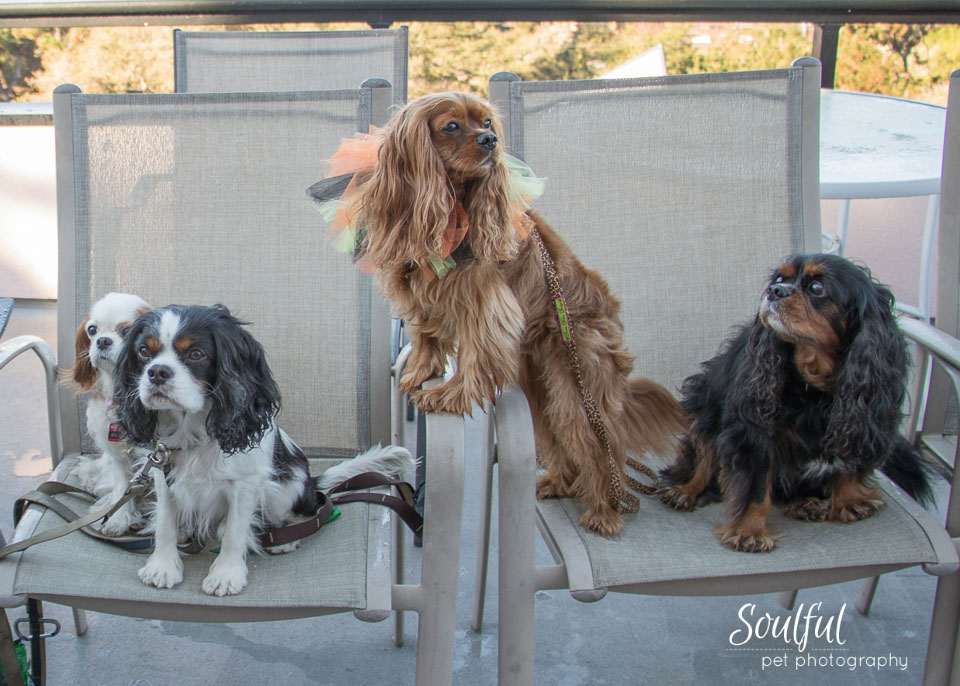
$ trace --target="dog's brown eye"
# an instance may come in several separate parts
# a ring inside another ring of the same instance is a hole
[[[825,287],[822,281],[818,280],[814,280],[808,284],[807,289],[810,294],[816,296],[823,296],[825,292]]]
[[[456,122],[451,121],[445,126],[443,130],[448,133],[455,133],[459,131],[460,125]]]
[[[194,348],[189,351],[187,356],[190,361],[200,361],[205,359],[206,355],[203,351],[197,348]]]
[[[490,129],[492,125],[492,122],[489,118],[485,120],[483,124],[483,128],[488,129]]]
[[[91,337],[95,336],[99,328],[95,325],[90,325],[86,328],[86,332],[89,337]]]
[[[149,349],[144,345],[142,345],[137,348],[137,353],[139,357],[143,360],[147,360],[151,357]]]

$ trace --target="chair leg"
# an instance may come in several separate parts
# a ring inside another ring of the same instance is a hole
[[[471,617],[471,625],[474,631],[480,632],[482,628],[489,565],[494,464],[496,460],[493,445],[493,423],[491,419],[491,406],[487,400],[482,418],[482,434],[481,453],[483,457],[483,480],[480,501],[479,541],[476,567],[473,611]]]
[[[42,622],[42,604],[40,600],[28,599],[27,604],[29,628],[30,632],[31,666],[30,675],[34,686],[45,686],[46,682],[45,659],[45,641],[44,628]]]
[[[78,637],[83,635],[87,632],[88,624],[84,610],[73,607],[72,612],[75,629],[75,633]]]
[[[2,672],[6,683],[10,686],[24,686],[23,676],[21,672],[20,665],[15,649],[13,635],[6,612],[3,608],[0,608],[0,660],[3,668]]]
[[[956,657],[955,653],[958,636],[958,621],[960,621],[960,572],[938,578],[934,609],[927,652],[923,686],[947,686],[951,681],[951,671],[959,671],[952,668]]]
[[[870,609],[879,583],[880,577],[877,576],[864,580],[860,595],[856,603],[858,611],[863,615],[868,615]]]
[[[498,548],[499,596],[498,686],[532,686],[534,682],[534,600],[536,589],[535,572],[535,478],[536,464],[532,421],[526,400],[518,388],[508,388],[497,404],[498,471],[498,521],[499,527]]]
[[[777,594],[777,600],[782,607],[788,610],[792,610],[794,608],[798,594],[798,590],[794,590],[790,591],[785,591]]]
[[[403,584],[405,579],[404,554],[405,537],[403,524],[399,517],[394,515],[392,519],[394,542],[393,560],[394,568],[394,583],[398,585]],[[405,636],[404,610],[395,610],[394,615],[394,644],[399,647],[403,645]]]

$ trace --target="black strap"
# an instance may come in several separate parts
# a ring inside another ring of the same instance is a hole
[[[378,504],[392,509],[416,536],[422,535],[423,519],[414,506],[414,490],[410,483],[390,479],[383,474],[372,472],[367,472],[348,479],[330,489],[329,494],[341,494],[332,498],[335,503],[358,502],[366,502]],[[390,495],[382,493],[375,493],[359,490],[382,486],[392,486],[398,489],[400,497]],[[357,492],[345,493],[348,491],[361,491]]]
[[[353,502],[367,502],[391,508],[416,535],[422,535],[423,519],[413,507],[414,490],[409,483],[392,479],[382,474],[374,472],[366,472],[347,479],[328,490],[326,496],[322,491],[317,493],[320,503],[317,515],[305,521],[268,530],[258,536],[259,543],[265,547],[270,547],[292,543],[315,533],[330,521],[335,505]],[[361,490],[393,485],[399,491],[400,497],[382,493],[377,493]]]

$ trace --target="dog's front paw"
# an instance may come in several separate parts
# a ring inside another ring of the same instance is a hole
[[[661,489],[658,493],[660,500],[665,504],[679,511],[692,511],[696,508],[697,496],[687,491],[681,486],[674,486]]]
[[[134,524],[139,522],[139,517],[130,505],[125,505],[112,515],[103,523],[94,525],[105,535],[110,536],[119,536],[127,532]]]
[[[211,566],[209,571],[202,583],[202,590],[209,595],[222,596],[239,594],[247,584],[247,567],[244,560],[227,560],[219,556]]]
[[[718,539],[723,545],[736,551],[755,553],[772,551],[776,545],[776,537],[764,529],[753,531],[744,531],[727,527],[718,527],[715,533]]]
[[[539,499],[570,497],[573,495],[572,490],[563,486],[559,479],[549,473],[541,474],[536,477],[536,497]]]
[[[425,381],[442,375],[444,371],[442,364],[439,368],[429,365],[411,365],[409,361],[398,383],[398,388],[401,393],[410,393],[418,389]]]
[[[883,499],[866,499],[856,502],[848,503],[840,507],[834,505],[830,511],[830,519],[844,523],[849,523],[862,520],[875,515],[881,510],[884,505]]]
[[[785,510],[786,515],[802,521],[815,522],[821,522],[826,520],[830,511],[830,505],[828,501],[819,498],[811,497],[798,498],[789,503]]]
[[[138,572],[138,577],[144,584],[161,588],[172,588],[183,581],[183,563],[179,556],[170,557],[154,553],[148,558],[147,562]]]
[[[464,393],[454,391],[449,387],[449,383],[429,389],[416,391],[410,395],[411,400],[417,405],[421,412],[428,413],[437,413],[444,412],[462,416],[467,415],[472,416],[473,400]]]
[[[623,516],[608,504],[604,504],[598,507],[590,507],[581,517],[579,521],[580,525],[587,529],[608,538],[615,537],[621,532],[623,525]]]
[[[291,543],[263,548],[265,552],[272,555],[286,554],[295,550],[299,547],[299,541],[295,541]]]

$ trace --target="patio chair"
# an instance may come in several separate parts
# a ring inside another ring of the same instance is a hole
[[[312,90],[352,88],[368,78],[383,78],[392,82],[394,104],[406,103],[408,74],[408,28],[403,26],[395,29],[296,32],[282,31],[219,31],[215,32],[174,30],[175,92],[222,92]]]
[[[215,32],[174,30],[175,92],[227,92],[353,88],[367,78],[385,78],[393,84],[394,105],[405,105],[407,94],[409,39],[407,26],[394,29],[296,32],[272,31],[223,31]],[[394,359],[406,341],[398,319],[393,325],[391,334],[395,342]],[[412,404],[406,417],[412,418]]]
[[[227,304],[263,344],[284,399],[280,423],[321,470],[328,460],[347,457],[372,444],[403,442],[401,408],[392,379],[388,308],[370,280],[333,248],[305,190],[321,176],[318,162],[344,138],[385,120],[392,99],[388,82],[376,78],[353,90],[223,94],[85,95],[74,86],[60,86],[54,95],[58,159],[59,239],[58,357],[60,369],[73,364],[75,331],[92,302],[110,290],[137,293],[156,306],[170,303]],[[0,561],[0,605],[9,608],[27,603],[31,621],[43,627],[41,601],[125,616],[203,622],[277,620],[349,612],[366,621],[381,621],[392,613],[411,609],[420,613],[416,684],[451,684],[463,479],[462,418],[431,415],[427,420],[430,461],[420,582],[403,583],[403,538],[382,507],[351,503],[340,506],[343,515],[303,542],[295,553],[249,559],[250,583],[239,595],[216,598],[201,593],[199,582],[212,559],[209,552],[185,557],[185,581],[174,589],[148,588],[136,578],[144,558],[77,533],[32,547]],[[46,344],[33,337],[20,337],[0,347],[0,367],[24,350],[35,350],[46,368],[54,478],[65,480],[78,455],[93,450],[83,426],[83,397],[55,384],[56,361]],[[56,524],[57,515],[30,507],[12,538],[18,540]],[[42,683],[42,639],[34,640],[35,683]],[[402,624],[394,640],[403,641]]]
[[[674,388],[714,352],[733,326],[753,316],[768,273],[790,252],[819,250],[818,138],[820,69],[814,58],[800,58],[789,69],[742,73],[687,75],[606,82],[525,83],[502,73],[491,80],[490,97],[502,107],[512,151],[549,181],[537,208],[562,233],[587,266],[599,270],[620,299],[628,348],[637,356],[634,371]],[[592,534],[576,524],[584,507],[571,499],[535,500],[535,450],[529,406],[519,389],[511,386],[498,399],[488,431],[486,493],[491,492],[494,461],[498,462],[499,685],[533,684],[534,594],[541,589],[569,589],[575,600],[596,602],[611,592],[651,595],[733,595],[780,592],[862,578],[919,564],[951,586],[957,582],[957,548],[940,522],[885,481],[886,507],[879,516],[857,523],[855,528],[799,523],[771,514],[771,526],[786,534],[783,545],[767,556],[733,552],[719,545],[711,531],[724,515],[720,505],[678,515],[655,498],[644,498],[615,541]],[[937,619],[931,651],[953,650],[957,604]],[[473,628],[481,629],[485,558],[480,555]],[[534,558],[536,523],[555,564],[537,566]],[[489,535],[489,513],[482,513],[482,535]]]

